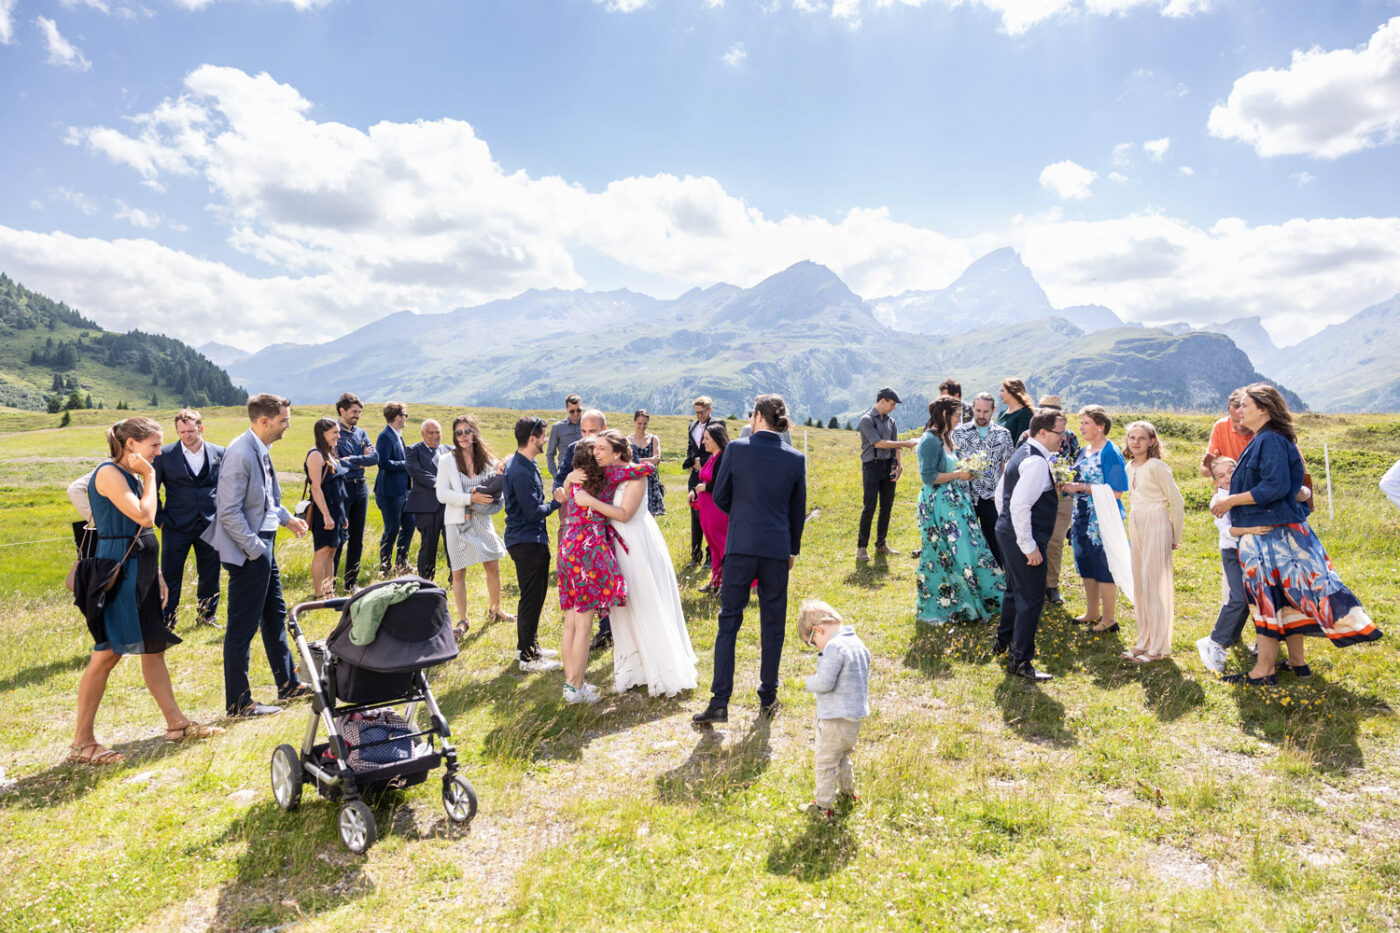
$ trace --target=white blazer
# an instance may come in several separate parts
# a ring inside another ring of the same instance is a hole
[[[443,445],[444,452],[439,457],[436,490],[437,499],[445,505],[444,524],[466,524],[470,519],[468,512],[485,515],[490,515],[502,508],[503,503],[493,503],[489,505],[472,504],[471,497],[473,490],[496,471],[489,467],[481,473],[469,478],[459,471],[450,447]]]

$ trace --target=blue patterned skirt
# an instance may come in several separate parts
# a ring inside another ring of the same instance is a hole
[[[917,591],[916,618],[922,622],[933,624],[977,622],[997,617],[1000,613],[1004,589],[1004,574],[993,558],[976,517],[968,485],[964,482],[955,480],[934,486],[923,485],[918,502],[918,515],[922,544],[916,579]]]
[[[1383,633],[1369,618],[1352,592],[1342,583],[1322,545],[1306,523],[1274,526],[1267,534],[1240,536],[1238,550],[1245,588],[1258,635],[1281,639],[1293,635],[1323,636],[1339,647],[1381,639]]]

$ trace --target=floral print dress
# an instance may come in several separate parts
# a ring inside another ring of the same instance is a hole
[[[937,436],[927,432],[918,447],[919,468],[925,480],[918,501],[918,519],[923,543],[916,576],[917,596],[916,619],[929,624],[980,622],[999,615],[1005,587],[1003,571],[996,564],[975,514],[969,484],[959,479],[937,484],[930,481],[939,473],[956,472],[960,467],[954,453],[947,451]]]
[[[590,508],[580,507],[570,494],[563,507],[563,530],[561,534],[557,575],[561,608],[596,612],[627,603],[626,583],[619,570],[613,547],[614,539],[623,547],[627,545],[617,537],[606,517]],[[650,475],[655,469],[649,464],[640,465],[618,464],[607,469],[607,479],[596,499],[610,503],[619,485],[626,481]]]

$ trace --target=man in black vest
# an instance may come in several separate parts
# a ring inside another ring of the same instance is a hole
[[[436,492],[437,460],[441,447],[441,425],[434,419],[428,418],[420,426],[421,441],[410,445],[406,452],[406,466],[411,482],[404,513],[411,515],[420,534],[420,547],[417,559],[417,572],[420,577],[430,580],[434,579],[440,540],[446,554],[445,527],[444,523],[445,505],[438,500]]]
[[[167,626],[173,631],[179,604],[184,568],[190,549],[194,549],[198,576],[196,624],[216,625],[214,618],[220,595],[220,561],[216,550],[199,537],[214,518],[220,464],[226,448],[203,441],[202,415],[196,411],[182,408],[175,417],[175,428],[180,440],[164,446],[153,463],[155,483],[164,493],[158,503],[156,523],[161,533],[161,572],[169,588],[169,596],[164,610]]]
[[[1036,670],[1031,663],[1035,653],[1034,639],[1045,600],[1047,571],[1044,554],[1053,533],[1058,509],[1058,494],[1049,469],[1050,450],[1058,450],[1064,434],[1057,427],[1063,414],[1055,410],[1039,409],[1031,418],[1027,442],[1018,447],[1007,463],[997,499],[1000,512],[994,530],[1002,552],[1007,585],[993,653],[1009,653],[1008,671],[1035,683],[1050,681],[1054,676]]]

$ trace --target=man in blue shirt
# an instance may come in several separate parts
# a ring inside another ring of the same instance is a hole
[[[347,543],[337,550],[334,563],[334,573],[338,576],[342,551],[346,558],[344,589],[346,596],[356,592],[362,552],[364,528],[367,514],[368,494],[364,467],[378,465],[378,456],[365,431],[357,426],[363,410],[363,404],[356,395],[346,392],[336,403],[340,432],[336,448],[336,459],[348,467],[345,480],[349,526]]]
[[[506,516],[504,542],[516,569],[520,594],[517,609],[517,658],[521,672],[539,672],[557,670],[562,666],[554,657],[558,653],[539,648],[537,636],[540,615],[548,589],[550,566],[550,538],[545,519],[560,506],[554,499],[545,497],[543,484],[535,460],[546,446],[546,423],[537,416],[525,416],[516,421],[514,432],[518,447],[516,453],[507,460],[503,472],[503,503]]]

